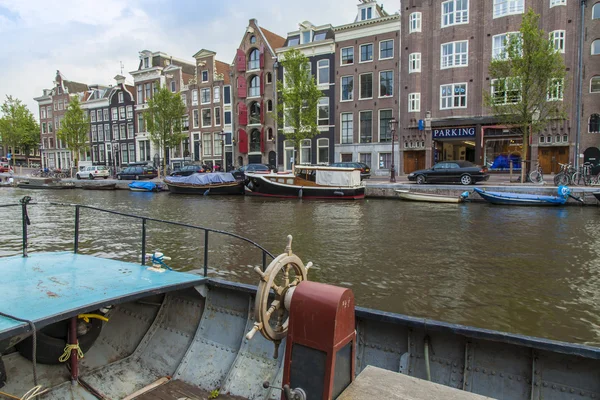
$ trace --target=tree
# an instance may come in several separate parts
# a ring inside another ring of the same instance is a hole
[[[322,92],[318,89],[314,78],[311,74],[309,60],[299,51],[294,49],[285,53],[281,61],[284,73],[284,82],[277,81],[277,88],[280,100],[276,111],[273,115],[279,126],[283,126],[283,133],[286,139],[293,141],[295,152],[297,155],[302,140],[311,138],[319,133],[317,123],[319,99],[323,96]],[[294,165],[298,158],[294,155]]]
[[[530,136],[541,131],[553,120],[565,119],[566,115],[562,101],[565,84],[566,69],[562,55],[556,49],[553,41],[543,30],[539,29],[540,16],[530,8],[523,18],[519,34],[509,35],[505,41],[505,52],[496,56],[490,63],[489,70],[492,86],[490,93],[484,92],[485,101],[495,116],[505,124],[513,127],[523,136],[523,148],[522,161],[527,161],[528,157]],[[521,182],[525,179],[525,163],[522,163],[521,174]]]
[[[7,96],[7,98],[0,109],[2,113],[2,118],[0,118],[0,136],[4,146],[14,149],[19,147],[28,158],[30,150],[38,147],[40,142],[40,131],[39,126],[33,115],[25,105],[18,99],[16,99],[11,96]]]
[[[77,96],[71,97],[69,105],[60,124],[60,128],[57,132],[57,136],[73,154],[75,170],[78,170],[79,164],[79,156],[81,152],[88,149],[90,140],[89,136],[90,128],[90,122],[88,116],[82,108]]]
[[[169,148],[179,145],[186,136],[182,131],[182,118],[187,111],[179,93],[173,93],[166,87],[161,87],[148,102],[148,107],[144,114],[144,118],[148,132],[152,141],[160,151],[162,150],[165,162],[164,167],[164,173],[166,176],[166,162]]]

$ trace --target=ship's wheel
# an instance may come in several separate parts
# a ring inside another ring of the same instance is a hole
[[[284,253],[275,258],[263,272],[259,266],[253,269],[260,277],[255,303],[255,323],[251,331],[245,337],[250,340],[258,330],[267,339],[274,342],[275,346],[274,358],[278,358],[278,349],[281,342],[287,335],[289,317],[288,312],[292,294],[296,286],[307,278],[308,269],[312,266],[311,261],[305,266],[298,256],[292,253],[292,236],[288,235],[288,243]]]

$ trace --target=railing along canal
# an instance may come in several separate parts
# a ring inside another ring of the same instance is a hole
[[[204,278],[208,276],[208,264],[209,232],[235,238],[248,243],[262,252],[262,270],[265,271],[267,264],[267,257],[274,259],[274,255],[257,243],[240,235],[234,233],[183,223],[129,214],[117,211],[104,209],[92,206],[77,204],[53,202],[33,202],[29,196],[25,196],[16,204],[8,204],[0,205],[0,208],[15,207],[21,207],[22,221],[22,248],[23,258],[28,256],[28,227],[31,223],[28,214],[28,206],[35,205],[57,206],[64,207],[74,207],[75,211],[75,220],[73,250],[76,255],[79,250],[79,239],[80,217],[81,209],[85,209],[141,220],[141,265],[146,265],[146,254],[147,222],[153,222],[199,230],[204,231],[204,250],[203,273]]]

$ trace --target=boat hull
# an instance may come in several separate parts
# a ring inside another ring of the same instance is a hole
[[[54,190],[67,189],[73,189],[76,187],[73,185],[57,185],[39,184],[35,184],[19,183],[18,182],[17,187],[27,189],[50,189]]]
[[[114,184],[110,184],[90,185],[82,185],[82,189],[87,190],[115,190],[116,188],[116,184],[112,183]]]
[[[478,188],[474,188],[474,191],[480,195],[485,200],[492,204],[503,205],[534,206],[557,206],[564,205],[568,199],[554,196],[525,194],[506,192],[507,193],[499,192],[489,192]]]
[[[344,187],[319,187],[290,185],[274,183],[260,177],[250,177],[247,182],[245,187],[246,195],[267,197],[288,198],[319,199],[348,200],[364,199],[365,195],[365,186],[359,186],[350,188]]]
[[[398,197],[404,200],[415,201],[427,202],[442,203],[460,203],[464,201],[463,197],[451,196],[447,196],[435,194],[421,193],[417,193],[404,190],[395,190],[396,193],[398,193]]]
[[[594,192],[593,194],[595,198],[599,201],[600,201],[600,192]]]
[[[195,185],[175,184],[167,182],[166,183],[170,192],[176,194],[212,195],[240,195],[244,194],[244,189],[243,182],[235,182],[219,185]]]

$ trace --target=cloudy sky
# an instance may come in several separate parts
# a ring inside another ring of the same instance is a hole
[[[192,55],[202,48],[213,50],[222,61],[231,62],[250,18],[257,18],[260,25],[284,37],[288,31],[296,30],[298,23],[307,20],[317,25],[329,23],[337,25],[353,22],[358,0],[263,0],[252,2],[237,0],[55,0],[0,0],[0,36],[5,62],[0,79],[0,98],[3,102],[8,94],[23,100],[37,117],[37,106],[33,98],[41,95],[43,89],[51,87],[57,68],[69,80],[87,83],[114,84],[113,77],[122,71],[119,63],[123,62],[125,75],[133,82],[128,72],[138,68],[138,52],[142,50],[161,51],[178,58],[193,60]],[[379,0],[389,14],[399,10],[399,0]]]

